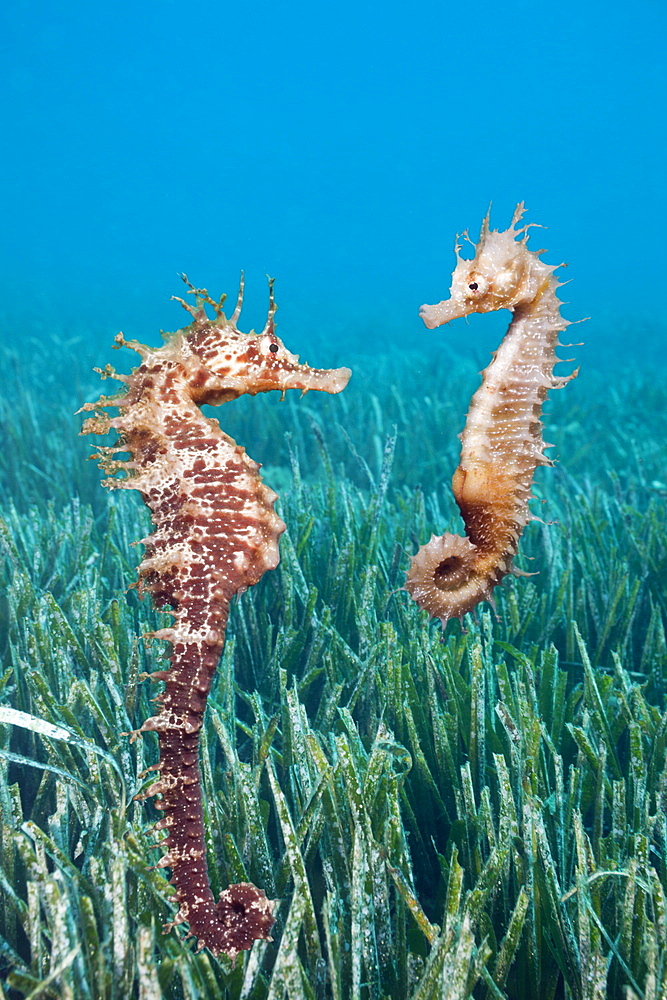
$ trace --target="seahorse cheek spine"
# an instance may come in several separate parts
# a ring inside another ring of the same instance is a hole
[[[527,249],[527,227],[515,229],[524,209],[519,205],[507,232],[489,231],[486,218],[473,260],[462,260],[456,246],[457,264],[452,281],[451,298],[434,306],[423,306],[420,313],[429,329],[470,313],[509,308],[513,315],[509,329],[472,400],[462,439],[461,459],[451,485],[466,528],[466,538],[453,535],[433,536],[412,559],[405,587],[418,604],[445,624],[452,617],[461,617],[483,600],[492,601],[492,590],[508,572],[521,573],[512,566],[522,529],[533,517],[528,507],[535,468],[540,464],[553,464],[544,454],[541,419],[542,407],[549,389],[563,386],[578,373],[565,377],[553,376],[559,332],[569,324],[560,316],[555,267],[541,263],[538,253]]]
[[[115,429],[120,436],[118,445],[99,448],[102,467],[111,474],[121,471],[127,478],[106,480],[108,487],[138,489],[150,510],[155,529],[143,542],[146,552],[139,568],[138,591],[150,593],[157,607],[169,607],[175,623],[151,634],[169,643],[170,670],[155,670],[151,679],[165,682],[164,691],[155,699],[161,710],[145,721],[138,732],[157,732],[160,749],[160,761],[150,769],[160,773],[142,797],[159,796],[155,804],[165,815],[154,828],[166,834],[160,845],[167,850],[156,866],[170,868],[177,911],[171,925],[187,922],[200,947],[234,956],[258,939],[267,938],[274,920],[271,901],[250,882],[227,887],[216,904],[210,888],[206,858],[199,760],[199,736],[210,685],[223,647],[230,601],[279,562],[278,539],[285,526],[272,507],[277,495],[260,481],[258,464],[198,408],[203,403],[221,403],[242,395],[292,387],[339,393],[350,377],[349,369],[317,370],[301,364],[274,335],[272,285],[268,322],[260,335],[243,335],[235,325],[241,309],[243,285],[234,314],[229,320],[207,292],[188,286],[197,299],[196,308],[183,303],[194,317],[191,326],[172,335],[165,346],[155,350],[117,336],[117,346],[129,345],[141,355],[142,363],[130,376],[118,375],[109,366],[100,373],[126,383],[125,396],[101,398],[96,404],[86,404],[85,411],[117,407],[119,416],[97,415],[86,420],[81,433],[103,434]],[[217,317],[211,322],[205,313],[205,304],[212,306]],[[127,460],[114,458],[118,452],[130,452]]]

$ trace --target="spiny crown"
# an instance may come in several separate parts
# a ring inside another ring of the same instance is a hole
[[[462,316],[505,308],[514,309],[520,302],[534,299],[542,285],[556,268],[539,261],[541,250],[532,252],[527,249],[528,230],[533,224],[516,228],[524,212],[524,202],[516,207],[510,227],[504,231],[489,230],[489,213],[484,219],[474,258],[468,261],[460,256],[461,244],[455,244],[457,264],[452,276],[450,299],[433,306],[421,306],[420,315],[429,329]]]

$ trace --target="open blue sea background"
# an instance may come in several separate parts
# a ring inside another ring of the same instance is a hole
[[[119,330],[152,344],[185,318],[169,297],[182,291],[176,272],[186,272],[195,283],[234,294],[242,267],[249,287],[244,329],[264,323],[267,273],[275,277],[281,335],[288,346],[319,366],[384,351],[449,349],[484,365],[506,325],[506,314],[427,333],[418,319],[418,306],[447,296],[455,233],[469,228],[474,239],[490,201],[494,228],[505,228],[517,201],[527,202],[527,220],[549,227],[533,236],[534,245],[549,247],[548,261],[566,261],[568,318],[593,317],[570,338],[587,344],[575,353],[584,368],[663,365],[667,263],[665,239],[665,4],[658,2],[463,4],[428,2],[251,3],[101,2],[18,0],[0,12],[3,155],[0,160],[3,231],[0,270],[2,338],[31,355],[38,349],[57,367],[57,338],[75,339],[81,368],[106,361],[111,337]]]
[[[636,1000],[667,998],[667,133],[666,0],[477,3],[148,0],[9,0],[0,6],[1,219],[0,262],[0,1000],[279,1000]],[[235,964],[160,928],[175,916],[150,825],[162,814],[144,794],[157,758],[156,739],[127,740],[156,709],[147,676],[162,662],[162,643],[140,642],[171,621],[132,590],[150,520],[138,492],[103,490],[77,408],[119,388],[92,371],[109,363],[126,374],[138,356],[111,348],[117,331],[151,346],[189,320],[172,296],[185,294],[178,274],[234,301],[242,269],[247,283],[241,330],[262,329],[268,307],[267,274],[275,278],[278,335],[314,367],[350,366],[354,374],[344,393],[246,397],[210,412],[262,468],[285,524],[279,565],[232,605],[225,651],[211,689],[201,740],[208,857],[214,892],[250,879],[279,903],[274,937]],[[506,311],[426,331],[418,307],[447,298],[457,232],[476,238],[490,203],[492,228],[505,229],[523,200],[532,240],[561,271],[567,328],[559,375],[580,366],[580,376],[546,402],[543,431],[556,467],[538,468],[516,567],[495,590],[496,614],[485,604],[443,632],[403,591],[409,559],[433,532],[462,531],[450,484],[469,401],[510,320]]]

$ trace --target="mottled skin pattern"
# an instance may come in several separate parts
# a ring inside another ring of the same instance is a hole
[[[545,265],[538,256],[544,251],[529,251],[527,227],[516,228],[524,212],[523,203],[518,206],[508,231],[490,231],[486,216],[473,260],[463,260],[456,245],[457,266],[453,274],[450,298],[438,304],[421,306],[420,314],[429,330],[462,316],[508,308],[512,313],[512,322],[491,364],[484,370],[482,384],[473,397],[463,433],[460,464],[454,474],[451,486],[466,527],[466,537],[447,534],[432,537],[412,559],[405,587],[416,602],[445,625],[452,616],[460,618],[483,600],[492,601],[492,590],[508,572],[524,575],[512,566],[522,529],[532,517],[528,505],[536,466],[553,464],[545,455],[540,414],[549,389],[563,386],[578,373],[563,377],[553,376],[559,332],[570,324],[560,316],[555,266]]]
[[[160,746],[159,775],[145,795],[157,795],[156,807],[165,813],[155,828],[167,834],[161,845],[167,849],[157,866],[170,868],[177,912],[171,925],[187,922],[200,947],[234,956],[257,939],[268,938],[273,921],[272,902],[250,882],[228,887],[216,904],[210,888],[206,860],[199,765],[199,735],[211,682],[222,651],[230,601],[279,563],[278,538],[285,526],[272,507],[277,495],[261,483],[258,464],[199,409],[202,404],[216,404],[274,389],[342,391],[351,375],[348,369],[318,370],[300,364],[275,335],[272,286],[267,324],[259,335],[241,333],[236,326],[242,303],[242,284],[236,308],[229,321],[222,310],[223,298],[218,302],[189,285],[198,305],[182,304],[192,313],[193,323],[171,335],[164,347],[153,349],[117,336],[117,346],[130,346],[141,355],[141,364],[130,376],[118,375],[109,366],[99,373],[126,383],[125,394],[86,405],[84,409],[118,408],[118,417],[98,413],[84,422],[82,434],[103,434],[115,429],[121,437],[113,448],[99,447],[101,466],[110,473],[121,472],[125,478],[105,480],[108,487],[138,489],[151,512],[156,531],[143,540],[145,555],[139,567],[139,593],[150,592],[156,607],[169,607],[175,623],[151,635],[169,642],[170,669],[153,672],[152,679],[166,682],[158,714],[146,720],[138,732],[157,731]],[[130,452],[129,460],[115,460],[116,452]],[[216,318],[208,319],[204,305],[212,305]]]

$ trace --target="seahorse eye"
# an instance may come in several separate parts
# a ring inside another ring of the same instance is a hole
[[[279,349],[278,345],[276,344],[271,344],[269,347],[269,351],[273,353],[277,353]]]
[[[476,299],[485,295],[488,290],[489,283],[486,277],[477,270],[471,269],[464,277],[465,284],[464,293],[470,298]],[[468,296],[468,292],[473,294]]]

